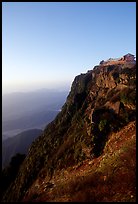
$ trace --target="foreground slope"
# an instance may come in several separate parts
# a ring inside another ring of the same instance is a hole
[[[124,202],[134,202],[136,199],[136,126],[135,121],[131,122],[119,131],[115,133],[111,133],[109,136],[109,139],[105,147],[102,155],[97,158],[92,159],[94,160],[87,159],[80,163],[71,167],[57,171],[53,178],[47,183],[47,179],[38,177],[32,185],[24,197],[23,202],[44,202],[48,201],[57,202],[70,202],[68,201],[75,202],[85,201],[96,202],[115,202],[119,201]]]
[[[91,162],[93,169],[93,161],[97,161],[105,154],[106,146],[110,139],[111,134],[116,134],[122,130],[135,120],[136,90],[136,65],[126,63],[122,65],[117,65],[97,66],[92,70],[88,71],[86,74],[82,74],[76,77],[75,78],[68,97],[61,111],[53,122],[49,124],[42,135],[32,143],[27,156],[22,164],[17,177],[3,197],[3,201],[14,201],[25,200],[29,187],[38,179],[47,182],[55,178],[55,177],[59,170],[61,172],[65,169],[71,168],[88,160]],[[100,178],[98,170],[100,167],[98,163],[96,176],[94,172],[93,182]],[[107,171],[109,162],[103,164],[103,170],[105,167],[105,174]],[[132,150],[133,156],[132,161],[135,165],[135,155]],[[115,165],[117,165],[116,159],[121,157],[119,156],[113,158]],[[118,201],[125,198],[116,197],[114,198]],[[87,181],[85,187],[91,191],[87,182]],[[122,140],[122,146],[125,146],[125,140]],[[132,142],[132,149],[135,147],[135,142]],[[118,184],[117,188],[121,188],[121,183]],[[102,182],[98,189],[102,188]],[[110,200],[110,196],[107,196],[107,200]],[[135,167],[134,166],[132,175],[134,173]],[[51,198],[51,200],[56,200],[56,198]],[[102,196],[101,201],[105,199]],[[131,158],[128,157],[129,163]],[[44,198],[45,202],[48,198]],[[117,150],[114,151],[117,155]],[[130,146],[130,152],[131,150],[131,144]],[[81,180],[84,177],[80,177]],[[135,181],[129,181],[133,183]],[[123,190],[121,196],[123,196]],[[36,199],[37,195],[34,196]]]

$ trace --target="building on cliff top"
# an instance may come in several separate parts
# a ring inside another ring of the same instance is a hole
[[[134,61],[135,60],[135,56],[129,53],[125,55],[124,54],[123,59],[126,61]]]
[[[129,62],[133,62],[131,63],[135,62],[135,56],[129,53],[120,58],[110,58],[107,60],[106,61],[102,60],[100,63],[100,65],[110,65],[115,64]]]

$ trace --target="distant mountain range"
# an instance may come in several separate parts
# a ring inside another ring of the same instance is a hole
[[[26,154],[30,145],[35,139],[36,138],[42,134],[42,130],[38,129],[30,129],[32,130],[25,131],[10,138],[6,139],[3,141],[2,142],[2,166],[3,168],[7,166],[8,165],[10,161],[12,156],[13,156],[17,153]]]
[[[81,74],[75,77],[69,94],[61,110],[52,122],[48,124],[41,135],[32,143],[26,156],[20,167],[15,179],[4,192],[2,202],[15,202],[19,201],[26,202],[113,202],[136,202],[136,65],[133,63],[125,62],[122,64],[118,63],[112,64],[107,64],[96,66],[85,74]],[[54,98],[49,101],[54,103]],[[38,98],[37,103],[40,103]]]
[[[38,128],[43,129],[44,129],[47,124],[53,120],[60,110],[65,101],[66,97],[68,93],[67,91],[61,91],[42,89],[44,90],[40,90],[32,92],[20,92],[2,95],[2,131],[3,139],[12,136],[28,129]]]

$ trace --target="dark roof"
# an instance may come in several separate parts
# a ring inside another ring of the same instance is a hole
[[[125,55],[124,56],[124,57],[129,55],[130,57],[130,55],[133,56],[135,56],[133,54],[129,53]]]

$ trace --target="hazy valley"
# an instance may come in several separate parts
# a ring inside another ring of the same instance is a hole
[[[2,97],[2,131],[3,139],[13,136],[24,131],[28,129],[38,128],[39,129],[44,129],[48,123],[52,121],[58,113],[60,110],[65,101],[68,92],[66,91],[51,90],[43,89],[44,90],[40,90],[32,92],[20,92],[8,94],[4,94]]]
[[[2,156],[1,189],[0,202],[39,202],[88,202],[92,203],[101,202],[136,202],[136,2],[130,2],[6,2],[2,2]]]
[[[60,111],[61,108],[64,103],[65,99],[66,99],[67,91],[59,92],[61,91],[42,89],[44,90],[40,90],[32,92],[15,93],[7,94],[3,95],[2,100],[2,167],[6,167],[9,163],[12,157],[18,153],[25,154],[27,153],[28,149],[31,144],[42,132],[48,123],[52,121]]]
[[[16,155],[11,161],[9,166],[3,170],[3,182],[5,181],[3,188],[3,194],[2,201],[7,202],[17,201],[28,202],[66,201],[71,202],[73,201],[104,202],[114,201],[119,202],[135,202],[136,198],[136,187],[135,183],[136,177],[136,123],[136,68],[135,61],[130,62],[124,61],[101,64],[88,71],[87,73],[76,76],[74,80],[70,91],[63,106],[55,107],[61,110],[54,120],[47,125],[43,132],[30,146],[26,156],[22,155]]]

